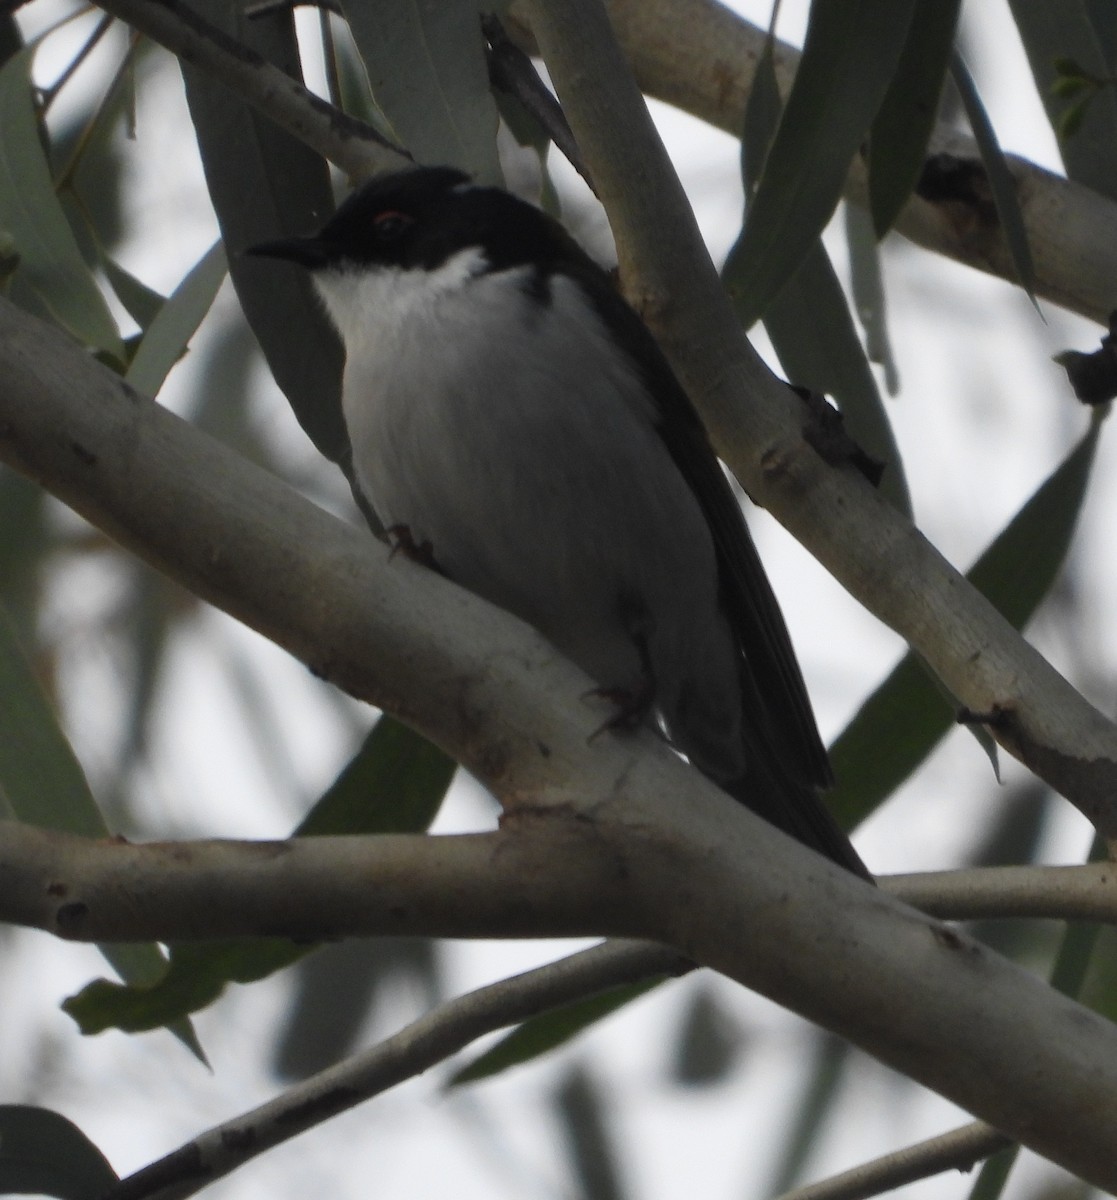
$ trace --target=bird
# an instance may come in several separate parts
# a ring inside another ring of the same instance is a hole
[[[254,244],[247,253],[296,264],[307,271],[346,352],[341,397],[357,487],[399,545],[464,587],[526,621],[587,674],[616,707],[614,723],[650,726],[715,785],[791,836],[866,880],[872,877],[819,795],[833,779],[785,622],[734,494],[699,417],[648,328],[599,266],[554,218],[502,188],[477,184],[454,166],[419,166],[376,176],[352,192],[316,232]]]

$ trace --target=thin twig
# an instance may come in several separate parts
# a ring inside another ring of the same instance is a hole
[[[50,87],[41,89],[41,108],[43,115],[47,112],[54,100],[99,43],[115,19],[106,14],[101,19],[81,48]]]
[[[178,0],[99,0],[101,8],[121,19],[185,61],[208,72],[282,128],[313,148],[356,180],[389,168],[400,168],[412,161],[405,150],[391,142],[374,128],[328,103],[250,48],[208,22]]]
[[[983,1122],[973,1123],[873,1160],[819,1182],[786,1193],[777,1200],[862,1200],[949,1170],[969,1171],[978,1162],[1014,1144],[1011,1139]]]
[[[180,1200],[194,1194],[273,1147],[438,1064],[479,1037],[554,1008],[621,985],[687,973],[694,966],[673,950],[649,942],[608,941],[569,957],[450,1000],[367,1051],[319,1073],[255,1109],[211,1129],[124,1180],[102,1200]]]
[[[951,920],[1035,917],[1074,920],[1089,920],[1117,924],[1117,863],[1102,861],[1072,866],[1019,866],[993,867],[892,876],[879,882],[886,891],[930,915]]]

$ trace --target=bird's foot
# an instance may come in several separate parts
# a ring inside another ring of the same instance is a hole
[[[650,673],[644,673],[635,688],[619,686],[604,686],[592,689],[585,696],[605,699],[616,706],[616,711],[596,729],[590,737],[591,742],[604,732],[630,731],[645,723],[654,706],[655,696],[655,685]]]
[[[389,558],[394,558],[399,552],[409,559],[433,570],[439,570],[433,551],[433,547],[429,539],[417,543],[414,539],[409,525],[402,523],[389,526],[386,531],[392,546]]]

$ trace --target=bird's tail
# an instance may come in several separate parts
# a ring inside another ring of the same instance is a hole
[[[797,840],[867,881],[873,882],[872,876],[816,789],[808,783],[790,779],[784,773],[772,770],[762,755],[753,755],[749,771],[741,778],[719,785],[727,792],[751,810]]]

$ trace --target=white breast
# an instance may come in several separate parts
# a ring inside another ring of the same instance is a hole
[[[636,689],[643,676],[638,640],[646,640],[660,703],[670,723],[673,709],[709,723],[714,742],[735,748],[740,704],[736,645],[719,605],[715,557],[707,522],[655,429],[653,404],[631,361],[613,349],[599,317],[576,284],[562,275],[551,278],[549,304],[528,291],[529,269],[488,274],[481,252],[469,249],[435,272],[331,273],[315,281],[347,347],[343,402],[358,480],[385,526],[407,525],[415,542],[430,541],[435,560],[450,577],[533,624],[603,686]],[[727,778],[742,763],[725,762]]]

